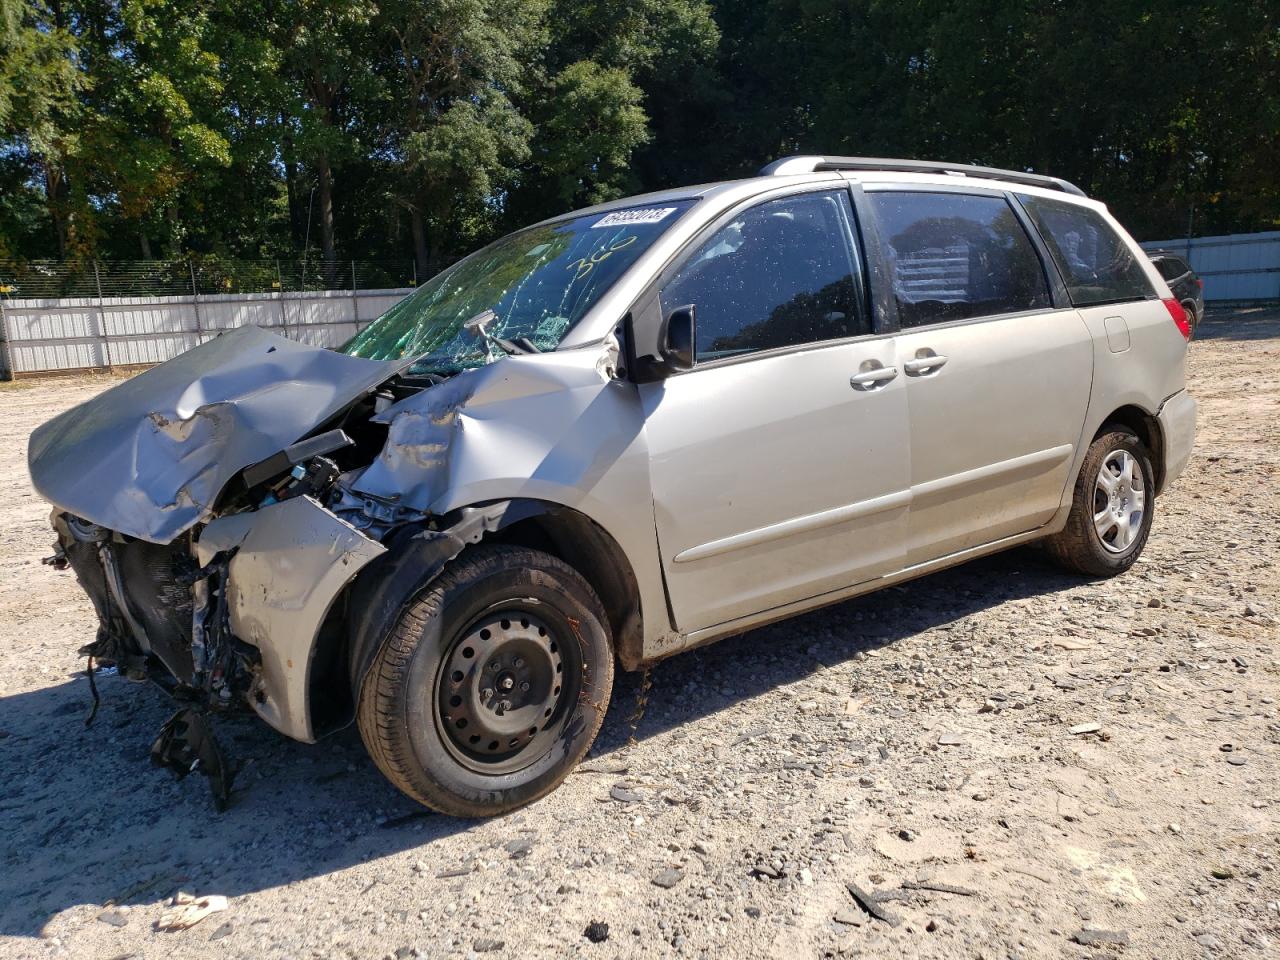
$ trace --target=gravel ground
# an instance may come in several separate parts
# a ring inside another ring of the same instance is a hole
[[[221,740],[245,764],[231,810],[215,815],[203,778],[178,781],[148,765],[148,745],[172,708],[157,689],[105,678],[97,723],[84,729],[89,696],[75,648],[93,639],[92,611],[71,577],[38,564],[49,548],[48,509],[31,491],[24,466],[26,437],[35,424],[110,384],[104,377],[0,385],[0,957],[452,957],[727,957],[1233,957],[1280,956],[1280,731],[1276,618],[1280,618],[1280,309],[1214,314],[1190,352],[1190,382],[1202,405],[1197,457],[1158,505],[1154,532],[1142,561],[1116,581],[1092,583],[1054,571],[1034,548],[1011,552],[674,658],[643,677],[622,674],[600,743],[583,767],[549,798],[503,819],[475,823],[422,814],[381,779],[351,729],[314,747],[287,741],[251,718],[220,723]],[[228,897],[228,908],[179,933],[152,929],[176,891]],[[880,919],[860,907],[849,887],[880,895]]]

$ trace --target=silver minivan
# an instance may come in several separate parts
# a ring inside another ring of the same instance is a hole
[[[1098,578],[1132,566],[1150,534],[1155,499],[1184,468],[1192,449],[1196,404],[1184,388],[1188,318],[1148,259],[1102,205],[1065,180],[946,163],[810,156],[778,160],[756,177],[633,197],[555,218],[504,237],[439,274],[336,351],[287,340],[251,326],[229,331],[42,425],[30,439],[30,475],[54,508],[55,564],[72,568],[95,607],[101,627],[82,653],[133,678],[160,682],[184,703],[152,747],[158,762],[208,773],[221,803],[232,787],[208,718],[247,705],[281,733],[311,743],[354,720],[377,766],[408,796],[451,815],[476,816],[506,812],[552,791],[591,747],[609,702],[615,661],[631,671],[688,648],[1035,539],[1069,569]]]

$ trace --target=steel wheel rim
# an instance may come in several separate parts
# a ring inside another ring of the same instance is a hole
[[[522,607],[505,605],[478,616],[457,635],[442,659],[433,699],[435,722],[451,755],[470,770],[491,775],[511,773],[536,761],[549,750],[568,703],[578,695],[571,688],[576,671],[571,649],[543,616]]]
[[[1142,468],[1134,455],[1127,450],[1117,449],[1107,454],[1102,460],[1095,480],[1093,502],[1093,522],[1095,533],[1104,549],[1113,554],[1121,554],[1130,549],[1138,538],[1144,521],[1146,493]]]

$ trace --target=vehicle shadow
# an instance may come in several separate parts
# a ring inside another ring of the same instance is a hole
[[[432,873],[456,867],[429,852],[435,841],[468,830],[475,821],[425,814],[391,787],[368,759],[356,731],[348,729],[317,745],[299,744],[274,734],[252,717],[220,719],[215,730],[229,755],[243,763],[229,811],[216,815],[206,786],[197,774],[182,782],[148,766],[148,746],[175,706],[156,688],[139,689],[119,677],[101,679],[102,706],[91,729],[83,728],[89,702],[83,675],[39,690],[0,699],[0,835],[6,838],[0,863],[0,935],[37,936],[51,917],[73,906],[154,902],[182,886],[235,897],[369,862],[416,847]],[[592,757],[606,757],[623,748],[633,735],[640,741],[729,707],[916,632],[953,623],[1005,600],[1057,592],[1080,582],[1051,568],[1036,550],[1024,549],[967,564],[953,570],[815,612],[664,661],[652,670],[647,708],[635,726],[632,720],[642,675],[619,674],[610,711]]]
[[[607,754],[624,746],[633,734],[631,716],[639,694],[647,693],[642,719],[635,726],[634,737],[640,741],[799,680],[819,670],[853,660],[861,652],[888,647],[907,636],[950,625],[960,629],[965,618],[1006,601],[1060,592],[1080,585],[1080,578],[1063,572],[1032,546],[976,560],[920,579],[820,609],[682,654],[659,663],[648,674],[649,690],[642,691],[642,674],[620,674],[616,680],[612,704],[593,755]]]

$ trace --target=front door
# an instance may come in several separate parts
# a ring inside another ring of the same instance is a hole
[[[852,238],[850,205],[844,189],[796,194],[759,203],[725,219],[682,263],[660,291],[661,310],[693,305],[696,316],[696,361],[694,369],[642,387],[658,538],[674,619],[687,633],[831,591],[899,569],[903,563],[908,495],[906,383],[895,367],[893,338],[872,336],[862,303],[860,269]]]
[[[898,189],[866,191],[866,198],[880,233],[899,323],[894,362],[901,368],[907,392],[912,496],[908,524],[907,565],[914,565],[1033,529],[1047,522],[1060,506],[1091,390],[1093,347],[1089,332],[1078,312],[1067,306],[1054,309],[1044,263],[1005,195],[999,193],[915,192]]]

